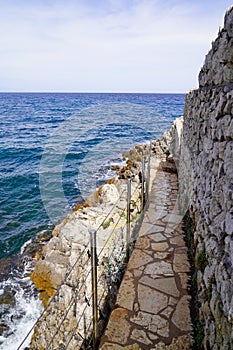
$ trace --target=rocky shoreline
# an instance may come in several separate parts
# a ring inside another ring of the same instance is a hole
[[[172,139],[172,128],[166,132],[164,136],[150,144],[138,145],[122,155],[126,162],[122,168],[115,167],[119,176],[110,180],[82,203],[77,205],[69,216],[54,228],[51,239],[36,255],[37,260],[31,278],[39,291],[41,299],[46,311],[34,329],[30,349],[45,349],[49,344],[54,348],[66,345],[68,340],[70,348],[78,348],[90,340],[92,325],[86,326],[92,317],[91,302],[91,287],[89,237],[91,228],[97,230],[98,275],[99,279],[98,286],[100,297],[100,314],[99,331],[103,331],[109,312],[113,306],[122,275],[126,266],[125,258],[126,214],[127,192],[127,179],[130,178],[132,186],[131,191],[132,195],[131,202],[131,230],[136,229],[141,213],[141,176],[142,158],[151,154],[151,162],[160,163],[164,170],[174,172],[176,168],[173,161],[169,156],[169,145]],[[109,237],[114,230],[114,237]],[[77,299],[77,290],[80,295]],[[70,337],[73,330],[74,334]]]
[[[45,231],[37,237],[33,238],[23,246],[20,252],[14,256],[1,259],[1,264],[0,281],[3,288],[0,294],[1,322],[0,320],[0,336],[6,337],[12,332],[12,328],[14,328],[14,321],[24,315],[25,310],[21,309],[20,314],[17,309],[19,308],[19,303],[17,294],[23,292],[23,297],[28,298],[33,295],[36,300],[38,292],[30,282],[29,277],[35,263],[35,257],[37,252],[41,250],[43,245],[47,243],[51,237],[51,232]]]
[[[49,344],[54,348],[66,344],[72,330],[76,330],[74,336],[69,339],[70,348],[81,347],[83,343],[88,341],[91,333],[91,328],[86,330],[85,321],[88,325],[92,316],[91,303],[91,287],[89,233],[91,229],[97,230],[98,276],[99,280],[98,284],[101,315],[99,326],[100,330],[104,327],[107,315],[113,305],[121,277],[125,267],[126,206],[127,198],[127,179],[131,178],[132,187],[131,210],[131,226],[136,225],[136,220],[139,216],[141,209],[140,175],[142,158],[148,154],[149,145],[138,145],[123,155],[126,161],[126,165],[119,169],[117,178],[110,180],[82,203],[77,205],[75,209],[62,222],[55,226],[50,240],[36,255],[37,260],[31,278],[40,293],[40,298],[46,310],[43,316],[34,329],[30,349],[45,349]],[[114,239],[110,234],[114,230]]]
[[[135,192],[131,202],[131,208],[132,212],[131,219],[131,224],[132,228],[137,226],[140,217],[141,201],[139,188],[135,191],[136,187],[140,186],[140,174],[142,163],[142,158],[148,156],[149,148],[149,144],[139,144],[122,155],[124,162],[123,166],[114,165],[111,170],[115,171],[117,176],[109,180],[87,199],[77,204],[71,213],[61,222],[56,225],[52,231],[46,231],[28,241],[18,254],[13,257],[6,258],[1,260],[2,268],[0,276],[0,280],[4,283],[12,275],[12,271],[17,271],[16,275],[20,275],[22,280],[28,280],[30,286],[21,288],[30,289],[29,293],[33,293],[35,300],[40,296],[43,306],[46,307],[51,297],[55,294],[68,270],[75,258],[85,250],[88,252],[89,228],[95,228],[101,223],[100,237],[102,235],[102,243],[118,220],[118,226],[123,226],[126,222],[126,210],[122,209],[126,207],[126,195],[127,179],[131,177],[132,183],[132,192]],[[0,335],[7,338],[11,331],[11,322],[8,320],[10,316],[9,312],[10,308],[14,308],[16,302],[15,287],[10,288],[6,287],[0,297],[0,305],[4,308],[0,325]],[[113,267],[106,272],[106,279],[111,285],[112,298],[108,300],[106,309],[113,305],[122,275],[126,266],[124,259],[124,254],[117,260],[112,263]],[[86,241],[80,242],[80,231],[73,237],[70,236],[67,242],[67,232],[72,231],[72,222],[79,221],[82,228],[85,227],[86,236]],[[158,150],[161,148],[158,140],[151,143],[151,150],[153,154],[157,148],[158,156],[162,157],[163,153]],[[104,219],[118,198],[119,203],[115,211],[104,222]],[[30,274],[33,282],[32,286],[29,280]],[[23,293],[27,296],[27,290]],[[78,279],[79,272],[77,275],[74,274]],[[65,230],[66,234],[62,237]],[[41,327],[37,325],[36,329]],[[123,197],[119,200],[120,195]]]

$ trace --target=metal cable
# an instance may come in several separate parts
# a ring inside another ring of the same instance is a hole
[[[57,290],[55,295],[52,296],[47,305],[43,311],[37,319],[29,331],[20,344],[17,349],[18,350],[20,349],[33,330],[36,325],[42,318],[47,311],[50,306],[55,299],[58,295],[63,284],[65,284],[66,281],[75,267],[86,251],[86,246],[85,248],[81,253],[81,254],[69,271],[65,276]]]
[[[114,245],[111,251],[108,256],[108,261],[109,261],[114,257],[122,260],[123,258],[126,255],[125,248],[123,245],[121,246],[120,251],[118,249],[118,253],[119,254],[115,255],[114,254],[117,249],[117,245],[119,242],[123,243],[123,241],[122,237],[118,237],[118,240],[114,242]],[[108,289],[108,286],[103,286],[103,290],[102,294],[99,298],[99,301],[98,306],[100,307],[103,297],[105,293]],[[105,266],[105,268],[99,276],[98,280],[98,284],[99,284],[102,278],[105,278],[106,268]],[[118,269],[119,271],[121,266],[122,268],[123,264],[122,261],[121,262],[118,266],[119,266],[119,269]]]
[[[77,259],[75,263],[72,267],[72,268],[66,276],[66,277],[63,282],[59,288],[57,293],[56,296],[60,290],[62,285],[67,279],[80,259],[80,256],[79,259]],[[47,348],[51,345],[51,343],[57,334],[64,320],[70,309],[70,308],[69,308],[66,313],[61,322],[56,332],[52,338],[52,339],[49,344]],[[109,240],[113,234],[116,228],[116,226],[119,222],[121,218],[120,216],[114,228],[110,234],[107,241],[106,242],[100,253],[102,252]],[[47,312],[48,306],[52,303],[53,299],[54,301],[55,295],[50,302],[47,307],[44,311],[42,315],[42,317],[46,310]],[[75,293],[77,294],[79,293],[84,284],[82,284],[79,288],[77,292]],[[91,271],[91,268],[85,276],[85,278],[86,280]],[[100,255],[99,253],[98,258]],[[85,252],[85,251],[86,250],[82,251]],[[69,306],[71,307],[73,305]],[[111,213],[112,209],[110,212]],[[88,260],[89,262],[89,259]],[[88,299],[87,300],[88,302]]]
[[[17,350],[19,350],[22,346],[33,330],[36,325],[42,318],[55,299],[59,294],[60,290],[62,286],[68,279],[75,267],[87,251],[86,250],[87,246],[84,246],[84,248],[80,255],[70,269],[66,274],[57,290],[55,295],[49,300],[49,302],[43,311],[22,341],[18,347]],[[101,250],[100,251],[98,255],[98,259],[99,258],[116,229],[119,223],[122,218],[121,216],[124,212],[126,208],[122,209],[121,208],[121,213],[114,227]],[[122,198],[122,195],[125,194],[126,190],[123,190],[120,194],[118,199],[97,229],[96,232],[101,228],[106,220],[114,210]],[[57,334],[61,326],[73,303],[72,303],[65,314],[65,315],[60,323],[58,328],[47,348],[51,345],[51,343]],[[136,188],[131,196],[131,200],[139,188],[140,184],[136,187]],[[79,293],[84,284],[84,282],[80,287],[76,293],[77,294]],[[110,255],[110,257],[111,257],[116,246],[117,245],[115,245]],[[91,271],[91,269],[85,277],[87,278]],[[148,161],[150,161],[150,154],[148,154]],[[102,276],[104,272],[100,275],[99,279],[99,281]],[[90,258],[87,259],[87,265],[90,259]],[[124,227],[127,224],[125,223]]]
[[[77,329],[78,329],[79,323],[80,322],[82,317],[83,317],[88,306],[88,305],[87,303],[82,313],[79,317],[77,321],[77,326],[72,330],[72,334],[67,344],[66,345],[65,349],[67,349]],[[88,332],[91,327],[91,323],[92,323],[90,320],[89,325],[87,330]],[[83,340],[85,341],[85,337],[84,339],[83,337],[79,332],[78,334],[82,339]],[[91,296],[92,298],[92,295]]]
[[[116,207],[117,205],[120,201],[122,197],[121,196],[125,193],[124,189],[120,194],[118,199],[111,209],[105,217],[101,224],[100,224],[96,230],[97,233],[98,231],[103,225],[106,220],[110,215]]]
[[[98,259],[99,258],[106,246],[112,236],[115,231],[116,227],[122,218],[120,214],[119,217],[119,218],[116,223],[114,227],[109,235],[109,236],[105,242],[104,246],[103,246],[98,255]],[[122,214],[125,210],[125,207],[122,211]]]
[[[86,252],[86,246],[83,247],[85,247],[81,254],[77,259],[68,272],[65,276],[57,290],[55,295],[53,296],[52,297],[47,305],[43,311],[37,319],[31,328],[18,347],[17,350],[21,350],[20,349],[33,330],[36,325],[42,318],[47,311],[50,306],[55,299],[58,295],[62,286],[67,280],[71,273],[74,269],[77,264],[81,259]],[[109,216],[118,203],[121,198],[120,196],[118,199],[118,200],[105,218],[103,222],[105,222],[107,217]],[[100,223],[102,224],[97,228],[99,229],[102,225],[104,223]],[[88,262],[90,259],[89,257]],[[123,191],[121,194],[122,195]],[[89,272],[88,275],[90,272],[89,270]]]
[[[56,327],[56,331],[54,335],[52,337],[49,343],[46,348],[46,350],[49,350],[50,345],[53,343],[53,339],[54,340],[64,321],[69,312],[75,301],[74,298],[75,300],[74,296],[73,296],[70,301],[68,308],[66,311],[66,312],[63,317],[58,327]]]
[[[139,189],[141,185],[140,184],[138,185],[137,186],[132,195],[131,196],[131,200],[132,198],[135,194],[138,189]]]

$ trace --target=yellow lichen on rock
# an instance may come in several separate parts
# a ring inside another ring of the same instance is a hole
[[[52,282],[50,278],[50,270],[45,268],[42,270],[37,271],[36,267],[35,270],[31,273],[30,277],[33,282],[38,290],[40,291],[40,298],[42,302],[44,307],[48,304],[50,297],[54,295],[56,291],[56,287],[52,284]]]

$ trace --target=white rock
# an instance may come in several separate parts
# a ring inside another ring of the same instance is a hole
[[[105,184],[102,188],[100,200],[102,204],[108,205],[115,204],[117,201],[119,197],[119,193],[115,185],[113,184]]]

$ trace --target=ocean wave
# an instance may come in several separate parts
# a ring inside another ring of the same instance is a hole
[[[30,278],[30,273],[32,270],[32,261],[28,256],[28,259],[24,259],[21,266],[18,266],[11,270],[9,277],[0,282],[0,312],[1,316],[0,329],[1,330],[0,337],[0,349],[3,350],[7,349],[10,350],[15,350],[20,344],[23,338],[27,335],[28,331],[36,321],[42,310],[42,306],[38,296],[38,294]],[[25,344],[25,346],[29,345],[30,337]]]

